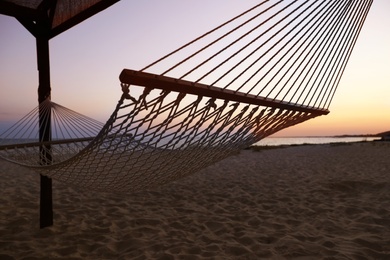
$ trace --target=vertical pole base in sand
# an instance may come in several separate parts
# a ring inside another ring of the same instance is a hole
[[[40,182],[40,227],[41,229],[53,225],[53,213],[52,192],[52,179],[46,176],[41,175]]]

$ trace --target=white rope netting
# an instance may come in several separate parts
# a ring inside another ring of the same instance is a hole
[[[120,75],[123,94],[109,120],[103,124],[47,100],[7,132],[1,136],[0,157],[36,169],[40,173],[61,181],[97,190],[134,192],[169,182],[190,174],[231,155],[282,129],[328,113],[328,109],[372,1],[265,1],[139,71],[125,70]]]

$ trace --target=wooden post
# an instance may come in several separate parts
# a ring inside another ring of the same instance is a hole
[[[38,97],[39,105],[51,96],[50,78],[49,45],[49,37],[40,35],[36,37],[38,69],[39,75]],[[40,192],[40,228],[44,228],[53,225],[53,214],[52,191],[52,180],[46,176],[41,175]],[[50,112],[45,114],[39,109],[39,137],[40,141],[51,141],[51,121]],[[40,147],[40,160],[42,165],[51,164],[52,160],[51,150],[50,146],[46,145]]]

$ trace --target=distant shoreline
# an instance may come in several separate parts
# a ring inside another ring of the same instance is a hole
[[[379,138],[383,137],[390,136],[390,131],[386,131],[384,132],[383,132],[375,134],[351,134],[333,135],[325,135],[307,136],[271,136],[268,138],[347,138],[349,137],[364,138],[368,137],[373,138],[377,137]]]
[[[267,137],[252,145],[255,146],[269,146],[292,145],[315,144],[320,144],[343,143],[351,143],[365,141],[372,141],[380,139],[380,137],[368,137],[363,137]]]

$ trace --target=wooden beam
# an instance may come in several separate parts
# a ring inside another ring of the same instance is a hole
[[[16,18],[21,17],[31,20],[36,21],[40,20],[41,15],[40,11],[30,8],[18,5],[14,3],[5,1],[0,1],[0,14],[11,16]]]
[[[304,106],[280,100],[273,99],[226,89],[224,89],[199,83],[194,83],[189,81],[181,80],[165,76],[162,76],[149,73],[125,69],[121,73],[119,78],[122,83],[130,84],[140,86],[160,89],[191,94],[198,95],[227,100],[275,108],[278,108],[296,111],[310,113],[317,115],[324,115],[329,113],[328,110],[319,108]]]
[[[120,1],[121,0],[102,0],[88,8],[71,18],[57,26],[53,28],[50,35],[50,39],[65,31],[94,15],[116,3]]]
[[[34,36],[35,37],[36,37],[38,32],[37,31],[36,23],[35,23],[31,20],[23,18],[15,18]]]

